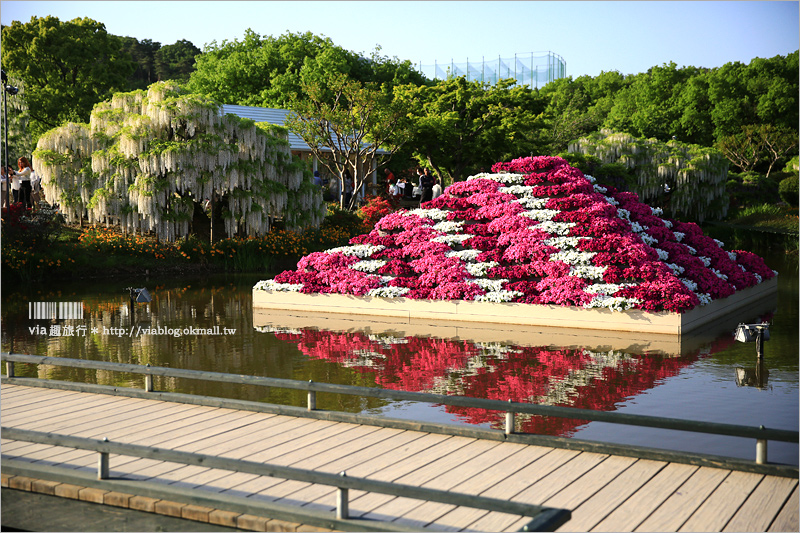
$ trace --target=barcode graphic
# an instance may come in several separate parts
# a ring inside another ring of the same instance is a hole
[[[83,307],[82,302],[29,302],[29,319],[83,319]]]

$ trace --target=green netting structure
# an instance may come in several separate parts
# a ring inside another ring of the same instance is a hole
[[[471,60],[467,58],[466,62],[457,63],[452,60],[442,62],[436,61],[431,65],[420,65],[420,73],[431,79],[446,79],[463,76],[469,81],[480,81],[494,86],[499,80],[512,78],[517,80],[518,85],[538,88],[554,80],[566,77],[566,63],[562,56],[549,51],[544,52],[531,52],[527,54],[516,54],[512,57],[506,58],[483,58]]]

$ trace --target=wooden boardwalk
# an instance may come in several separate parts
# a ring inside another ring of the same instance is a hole
[[[2,426],[159,447],[276,464],[420,486],[569,509],[573,517],[558,531],[798,531],[798,479],[511,443],[143,399],[3,384],[0,399]],[[111,455],[111,476],[166,484],[332,511],[335,507],[335,490],[331,487],[159,461]],[[350,515],[392,521],[415,528],[428,527],[444,530],[510,531],[519,529],[529,520],[498,513],[370,493],[350,492]],[[97,453],[3,439],[2,457],[93,472],[97,466]]]

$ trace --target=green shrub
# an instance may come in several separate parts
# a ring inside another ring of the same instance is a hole
[[[781,199],[789,205],[793,207],[798,207],[798,203],[800,193],[799,186],[800,179],[797,174],[793,176],[789,177],[782,180],[779,185],[779,194]]]
[[[364,225],[363,220],[355,213],[345,209],[341,209],[337,203],[329,203],[326,216],[321,224],[321,228],[341,229],[353,236],[368,232],[368,230]]]
[[[775,203],[779,202],[778,185],[774,180],[766,178],[764,175],[754,171],[749,171],[736,174],[738,173],[729,172],[729,178],[725,188],[730,196],[732,207],[744,207],[769,203]]]

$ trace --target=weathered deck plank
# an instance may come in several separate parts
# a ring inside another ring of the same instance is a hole
[[[569,509],[574,517],[558,531],[781,531],[798,529],[798,480],[711,468],[503,442],[219,408],[3,384],[2,403],[3,425],[126,442],[282,465],[381,480]],[[335,489],[320,485],[146,459],[111,455],[111,474],[251,498],[332,511],[335,507]],[[508,531],[518,529],[530,519],[499,513],[350,490],[350,516],[389,520],[412,527],[431,527],[440,530]],[[2,439],[3,456],[89,471],[96,469],[97,453]],[[36,415],[33,420],[25,416],[28,409]]]

